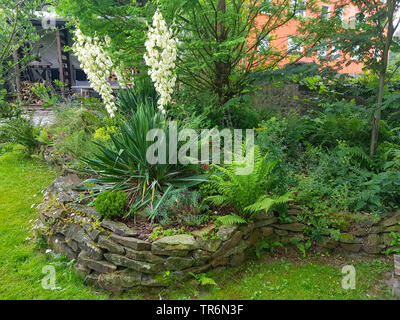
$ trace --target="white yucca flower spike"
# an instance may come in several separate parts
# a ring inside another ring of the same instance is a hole
[[[159,9],[158,8],[153,17],[152,27],[149,27],[148,38],[145,43],[146,51],[144,58],[146,64],[150,67],[149,74],[155,86],[156,91],[159,94],[158,107],[165,115],[165,107],[171,102],[171,98],[176,82],[176,77],[174,73],[176,57],[177,57],[177,48],[178,40],[173,38],[173,32],[168,27]]]
[[[110,76],[110,71],[112,68],[122,86],[126,83],[123,79],[121,69],[114,66],[113,62],[109,56],[106,53],[104,49],[105,44],[110,43],[110,39],[106,38],[103,44],[96,35],[94,38],[92,38],[83,34],[81,30],[78,27],[75,31],[75,42],[72,48],[81,64],[82,68],[86,74],[91,85],[101,96],[103,100],[110,117],[114,117],[117,108],[115,103],[113,94],[110,83],[107,81]]]

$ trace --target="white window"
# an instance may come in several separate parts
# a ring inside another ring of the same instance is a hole
[[[344,8],[341,8],[337,9],[335,14],[338,19],[339,17],[340,21],[343,21],[344,17]]]
[[[324,5],[322,5],[321,12],[321,17],[326,19],[329,18],[330,14],[330,6]]]
[[[331,51],[331,59],[339,59],[341,54],[340,55],[340,50],[333,45],[332,44]]]
[[[360,50],[360,46],[358,45],[356,46],[355,46],[352,54],[351,55],[351,60],[355,61],[359,61],[360,60],[360,56],[361,55],[357,54]]]
[[[294,39],[289,37],[288,40],[288,47],[287,49],[288,55],[297,55],[301,54],[303,50],[303,46],[295,43]]]
[[[317,54],[319,58],[325,58],[326,56],[326,47],[323,47],[317,51]]]
[[[258,47],[258,52],[261,53],[265,53],[270,47],[270,42],[268,38],[267,37],[263,39],[262,39],[259,44]]]
[[[306,1],[304,0],[291,0],[291,8],[294,8],[292,9],[296,11],[294,12],[297,16],[301,16],[305,17],[306,15]]]

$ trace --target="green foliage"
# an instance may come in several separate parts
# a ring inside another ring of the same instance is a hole
[[[206,275],[205,273],[195,274],[191,272],[189,274],[193,276],[198,282],[201,286],[215,286],[217,285],[215,281],[216,280],[214,280]]]
[[[154,205],[146,210],[150,218],[161,223],[163,225],[167,225],[176,221],[191,226],[196,226],[200,225],[208,220],[208,216],[200,214],[206,207],[201,200],[201,194],[195,190],[189,190],[185,188],[172,189],[172,187],[156,200]]]
[[[158,96],[154,87],[150,79],[148,77],[141,79],[136,80],[134,86],[125,88],[120,90],[118,97],[118,102],[117,106],[118,108],[118,112],[121,112],[124,116],[128,117],[137,111],[138,105],[146,104],[149,103],[155,107],[157,104]]]
[[[277,241],[274,241],[274,240],[270,238],[265,238],[267,239],[261,239],[258,244],[255,251],[257,259],[261,258],[261,254],[263,250],[265,250],[272,254],[274,253],[276,248],[278,247],[282,247],[284,246],[281,242]]]
[[[126,193],[122,191],[113,192],[111,191],[107,191],[99,194],[94,202],[95,207],[99,214],[104,218],[114,218],[121,217],[125,213],[128,202],[128,197]]]
[[[162,129],[166,135],[166,160],[169,156],[169,132],[164,114],[148,105],[141,105],[131,118],[122,121],[117,124],[117,133],[110,135],[111,141],[106,145],[94,142],[98,147],[98,151],[94,156],[82,158],[82,162],[87,166],[84,172],[101,177],[97,179],[91,179],[87,181],[101,184],[105,189],[120,190],[126,190],[129,195],[131,210],[133,212],[153,202],[157,191],[162,193],[171,186],[181,187],[195,185],[205,181],[205,177],[195,175],[195,171],[192,167],[179,164],[163,164],[158,162],[154,164],[149,163],[147,156],[148,150],[155,143],[146,139],[148,132],[153,129]]]
[[[84,34],[94,37],[94,35],[104,39],[107,35],[110,39],[109,52],[112,57],[113,62],[126,68],[132,70],[137,70],[139,75],[147,73],[141,71],[146,70],[144,65],[143,56],[144,43],[146,39],[146,34],[148,29],[146,23],[151,24],[151,19],[155,11],[155,6],[149,2],[143,5],[144,1],[135,0],[131,1],[127,1],[111,0],[103,2],[99,5],[98,1],[94,0],[58,0],[54,3],[57,13],[71,21],[79,21],[79,26]]]
[[[59,96],[53,93],[52,89],[44,83],[40,82],[41,83],[36,83],[36,85],[32,88],[32,92],[40,99],[44,102],[43,107],[49,107],[54,106],[57,102],[59,98]]]
[[[174,23],[178,31],[177,36],[181,42],[181,51],[186,53],[177,63],[178,78],[189,91],[198,93],[211,95],[216,98],[218,102],[213,106],[226,114],[224,108],[231,103],[236,104],[247,92],[251,85],[250,72],[261,65],[263,69],[274,69],[287,53],[271,46],[264,50],[260,45],[265,41],[269,41],[277,29],[291,21],[303,19],[293,11],[288,1],[280,2],[270,6],[264,2],[250,2],[246,0],[232,1],[194,1],[164,0],[159,2],[162,11],[168,22]],[[261,26],[256,21],[262,11],[268,11],[269,21]],[[309,9],[312,9],[312,4],[308,4]],[[249,42],[248,38],[254,40]]]
[[[89,107],[89,106],[73,104],[69,104],[65,105],[59,105],[54,108],[55,118],[55,122],[52,127],[68,135],[72,134],[77,131],[82,130],[90,134],[94,134],[95,130],[101,127],[108,121],[106,113],[102,109],[98,103],[94,105]]]
[[[171,236],[175,235],[184,234],[186,233],[184,227],[182,227],[178,229],[171,228],[169,229],[165,229],[161,226],[156,226],[158,227],[153,228],[153,230],[149,237],[150,240],[154,241],[163,237]]]
[[[391,231],[391,235],[393,239],[391,243],[391,246],[393,247],[386,249],[388,250],[383,251],[383,253],[388,255],[389,254],[399,254],[400,252],[400,233],[392,232]]]
[[[68,158],[75,159],[90,155],[97,151],[97,146],[93,144],[94,135],[99,128],[109,127],[113,127],[115,120],[108,118],[103,109],[98,102],[85,100],[80,103],[66,104],[68,105],[54,107],[55,123],[49,127],[49,132],[54,138],[53,145],[56,151],[54,155],[61,157],[67,156]]]
[[[14,106],[9,103],[8,103],[3,100],[1,100],[5,98],[1,95],[2,91],[0,88],[0,120],[3,119],[18,117],[21,115],[22,109]]]
[[[20,144],[27,147],[30,153],[33,153],[39,146],[43,142],[41,142],[39,137],[42,131],[39,129],[34,127],[31,121],[27,119],[20,117],[12,118],[6,121],[6,123],[0,127],[0,142],[9,142],[13,143]]]
[[[326,154],[324,153],[320,154],[320,159],[318,165],[310,172],[309,176],[301,180],[299,184],[300,193],[298,195],[298,199],[303,202],[313,206],[313,203],[318,206],[317,202],[326,201],[339,209],[356,211],[365,210],[380,212],[392,209],[397,208],[399,199],[399,194],[397,186],[400,182],[399,177],[399,172],[396,170],[386,170],[374,173],[374,164],[370,157],[359,147],[350,147],[341,141],[338,146]]]
[[[27,63],[34,59],[34,55],[33,44],[40,39],[37,29],[33,24],[33,20],[37,18],[36,13],[46,4],[50,2],[46,0],[25,1],[11,0],[0,0],[0,30],[2,30],[0,37],[0,67],[0,106],[4,101],[4,97],[7,91],[4,86],[6,83],[8,88],[11,88],[15,78],[15,64],[18,63],[23,71]],[[15,51],[19,49],[19,57],[12,56]]]
[[[276,165],[277,161],[266,161],[266,156],[262,156],[259,148],[256,144],[253,150],[249,150],[244,159],[244,162],[240,162],[236,159],[230,164],[223,167],[216,165],[211,166],[216,169],[220,174],[213,174],[209,177],[211,182],[219,194],[210,196],[206,199],[215,205],[221,205],[232,206],[239,211],[245,213],[251,217],[261,211],[268,211],[272,206],[290,201],[288,194],[279,197],[266,194],[271,191],[271,186],[273,170]],[[237,169],[242,167],[246,164],[250,164],[253,160],[253,169],[249,174],[237,175]]]
[[[301,241],[301,239],[297,238],[295,238],[291,240],[292,244],[295,244],[298,249],[302,254],[302,258],[305,259],[307,256],[307,252],[311,247],[312,244],[310,240],[305,241]]]
[[[246,224],[247,222],[245,219],[235,214],[231,214],[229,215],[221,216],[216,218],[216,221],[220,222],[223,225],[227,225],[242,224]]]

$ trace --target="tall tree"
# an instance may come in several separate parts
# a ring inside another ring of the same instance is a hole
[[[351,63],[351,59],[362,62],[365,69],[370,71],[378,77],[379,81],[376,94],[376,101],[373,112],[372,121],[372,127],[370,149],[370,155],[373,156],[377,148],[382,108],[384,107],[385,95],[385,87],[390,80],[394,72],[396,72],[400,64],[392,71],[388,71],[389,61],[389,56],[391,51],[398,51],[400,47],[400,40],[394,36],[399,26],[400,20],[396,19],[396,14],[400,5],[400,0],[389,0],[385,1],[375,0],[352,0],[348,3],[339,4],[336,8],[335,14],[328,19],[325,17],[320,17],[318,23],[308,24],[303,26],[303,32],[310,34],[320,34],[326,41],[324,45],[329,44],[337,50],[343,51],[342,59],[335,65],[338,67]],[[343,14],[347,4],[352,4],[358,9],[358,13],[353,17],[347,17],[347,21],[343,21]]]
[[[161,7],[170,21],[179,31],[178,36],[182,42],[181,51],[177,64],[179,80],[196,92],[208,92],[217,96],[219,105],[223,105],[231,99],[239,95],[248,87],[250,79],[249,75],[257,68],[272,69],[276,67],[290,55],[296,52],[296,48],[278,47],[274,42],[280,28],[296,21],[302,21],[304,17],[298,14],[299,10],[304,10],[306,5],[303,1],[278,0],[274,1],[239,0],[160,0]],[[310,1],[306,4],[309,9],[314,8],[314,2]],[[265,22],[261,23],[260,15],[266,15]],[[303,53],[299,53],[294,59],[300,59]]]

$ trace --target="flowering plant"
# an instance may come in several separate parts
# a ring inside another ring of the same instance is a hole
[[[173,38],[173,32],[168,27],[160,11],[157,9],[153,17],[153,22],[152,27],[149,27],[148,36],[145,46],[147,51],[144,56],[145,62],[150,68],[149,72],[148,72],[155,86],[156,91],[159,95],[158,108],[165,114],[165,107],[171,102],[171,98],[176,81],[176,77],[174,73],[175,63],[177,56],[177,48],[178,40]]]
[[[115,67],[111,59],[103,49],[109,41],[107,38],[104,44],[96,35],[94,38],[84,35],[78,27],[75,31],[75,42],[72,48],[79,60],[82,68],[85,72],[93,89],[99,93],[103,100],[110,116],[114,117],[117,108],[114,99],[110,83],[108,81],[112,70],[114,67],[114,72],[117,76],[119,80],[123,77],[119,67]]]

